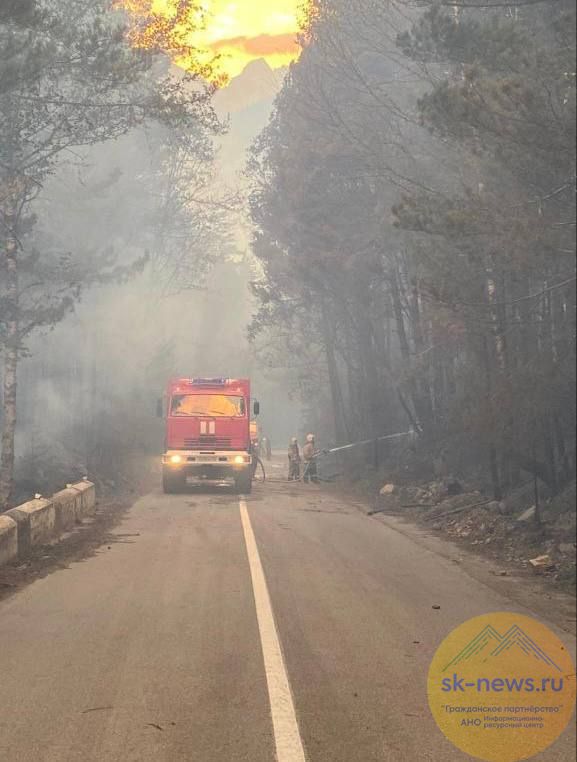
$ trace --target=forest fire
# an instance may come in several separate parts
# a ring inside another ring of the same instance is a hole
[[[299,29],[298,12],[301,5],[299,0],[280,0],[233,4],[225,0],[209,0],[199,3],[189,0],[116,0],[116,5],[129,13],[132,22],[131,43],[136,47],[166,51],[178,66],[206,77],[219,84],[241,73],[247,64],[256,59],[265,59],[272,69],[289,65],[300,56],[300,48],[297,38]]]
[[[0,0],[0,762],[191,762],[358,762],[395,761],[575,762],[577,527],[576,0]]]

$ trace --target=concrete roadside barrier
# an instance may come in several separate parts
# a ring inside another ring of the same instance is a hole
[[[96,486],[87,480],[83,480],[66,488],[49,499],[37,498],[10,510],[0,515],[0,566],[16,559],[24,560],[29,557],[33,548],[49,544],[71,529],[85,518],[93,516],[96,511]]]
[[[20,508],[14,508],[2,515],[13,520],[17,527],[17,548],[19,560],[25,560],[29,555],[31,550],[30,525],[30,517],[28,513],[20,511]]]
[[[37,498],[14,509],[6,514],[15,520],[19,526],[19,553],[20,551],[20,542],[21,528],[26,531],[27,530],[30,547],[34,547],[42,545],[48,544],[53,540],[56,530],[56,514],[53,502],[42,498]]]
[[[82,494],[73,488],[68,488],[55,494],[52,498],[55,510],[55,533],[58,535],[71,530],[81,519],[81,514]]]
[[[80,497],[79,508],[78,506],[77,515],[78,519],[93,516],[96,510],[96,490],[95,485],[87,480],[82,480],[84,481],[70,485],[70,489],[75,490]]]
[[[16,522],[11,518],[4,515],[0,515],[0,566],[15,561],[18,557],[18,528]]]

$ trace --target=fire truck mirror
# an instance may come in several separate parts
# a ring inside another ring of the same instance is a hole
[[[162,398],[157,399],[156,410],[156,414],[157,418],[164,418],[164,407]]]
[[[257,401],[255,401],[254,406],[254,414],[255,416],[259,416],[260,414],[260,403]]]

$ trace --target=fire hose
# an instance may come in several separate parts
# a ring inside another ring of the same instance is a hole
[[[259,456],[255,455],[254,457],[253,478],[255,478],[259,467],[261,468],[263,477],[263,482],[266,482],[267,478],[266,470],[263,462]]]

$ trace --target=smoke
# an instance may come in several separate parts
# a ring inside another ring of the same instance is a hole
[[[224,52],[229,53],[235,51],[254,58],[262,57],[266,58],[272,55],[285,55],[291,59],[296,57],[300,51],[300,47],[295,34],[288,33],[286,34],[271,35],[265,34],[253,37],[243,36],[234,38],[219,40],[211,45],[212,49],[218,52]]]
[[[56,263],[62,261],[79,281],[103,260],[110,262],[108,278],[84,292],[74,311],[52,329],[45,329],[31,337],[20,366],[17,441],[18,475],[17,496],[20,500],[35,492],[46,493],[83,474],[106,481],[121,482],[127,461],[146,464],[163,451],[163,424],[156,417],[156,403],[171,376],[204,375],[252,378],[255,395],[262,401],[262,427],[282,447],[298,427],[298,412],[279,378],[267,379],[247,340],[247,327],[256,308],[249,284],[256,276],[249,256],[246,211],[234,198],[245,193],[240,176],[248,144],[266,122],[272,106],[271,82],[254,82],[250,76],[218,94],[239,103],[228,134],[211,147],[191,134],[182,142],[171,143],[164,127],[139,128],[120,140],[73,152],[59,165],[35,202],[36,225],[24,244],[26,252],[36,252]],[[28,284],[26,299],[41,300],[47,284]],[[129,268],[146,259],[146,265],[124,277],[115,276],[115,267]],[[194,161],[189,161],[181,146],[190,147]]]

